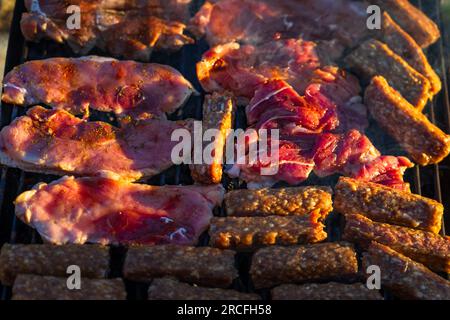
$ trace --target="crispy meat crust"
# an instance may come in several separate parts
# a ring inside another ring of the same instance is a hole
[[[393,87],[397,90],[405,97],[419,110],[423,110],[431,96],[431,85],[428,79],[414,69],[400,56],[393,51],[385,44],[377,40],[371,39],[362,44],[344,59],[349,68],[364,78],[367,82],[374,77],[380,75],[386,78]]]
[[[81,290],[69,290],[67,286],[67,277],[60,278],[49,276],[26,275],[20,274],[14,283],[12,300],[125,300],[126,296],[125,285],[121,279],[81,279]]]
[[[314,215],[302,217],[295,216],[283,217],[272,216],[266,217],[239,217],[213,218],[209,232],[210,236],[210,244],[214,247],[225,249],[236,249],[240,250],[253,249],[263,246],[278,245],[289,245],[304,244],[320,242],[326,239],[327,235],[324,229],[324,224],[318,221],[320,215]]]
[[[345,284],[332,282],[325,284],[316,284],[294,285],[292,284],[282,285],[271,290],[273,300],[382,300],[382,298],[379,291],[375,290],[369,290],[367,287],[360,283],[352,284]]]
[[[202,300],[200,301],[210,300],[261,300],[259,295],[242,293],[234,290],[229,290],[214,288],[199,287],[180,282],[177,280],[169,278],[154,279],[148,291],[148,300]]]
[[[221,94],[216,93],[205,97],[205,102],[203,108],[203,133],[211,129],[216,129],[220,131],[220,135],[215,137],[214,144],[213,164],[191,165],[191,174],[195,182],[206,184],[216,184],[221,183],[223,171],[223,162],[225,147],[229,131],[233,127],[235,107],[236,105],[234,98],[231,94]],[[207,147],[211,142],[203,143],[203,148]]]
[[[4,285],[9,286],[13,284],[16,277],[19,274],[47,275],[63,277],[67,276],[67,268],[71,265],[77,265],[81,268],[83,277],[90,278],[105,278],[109,269],[109,247],[94,245],[84,245],[86,246],[72,245],[57,246],[49,245],[18,245],[5,244],[2,248],[0,255],[0,282]]]
[[[443,205],[433,200],[417,195],[368,182],[364,182],[342,177],[336,187],[335,192],[335,210],[344,215],[361,214],[375,221],[414,228],[432,232],[436,234],[440,231],[442,224],[442,218],[444,209]]]
[[[413,38],[396,23],[386,11],[383,15],[382,24],[382,30],[379,35],[380,41],[385,42],[391,49],[405,60],[412,67],[427,78],[430,82],[433,94],[437,94],[442,88],[441,80],[429,63],[428,59],[422,49]]]
[[[256,252],[253,258],[250,272],[255,288],[259,289],[264,288],[270,288],[281,284],[331,280],[350,277],[356,275],[358,271],[358,265],[355,251],[351,245],[346,243],[326,243],[304,246],[282,247],[270,247],[262,249]]]
[[[406,32],[411,35],[422,48],[425,48],[436,42],[440,37],[440,31],[437,25],[420,10],[414,6],[407,0],[375,0],[371,3],[379,5],[382,9],[387,11]]]
[[[313,214],[319,214],[324,220],[332,210],[332,190],[327,187],[302,187],[298,188],[271,189],[249,190],[241,190],[229,192],[225,196],[225,205],[228,216],[268,216],[272,215],[285,216],[295,215],[296,216],[303,216]]]
[[[124,266],[124,277],[129,280],[141,282],[149,282],[153,279],[168,276],[175,277],[182,281],[210,287],[226,288],[230,286],[234,279],[238,277],[238,273],[235,267],[234,252],[227,250],[223,251],[218,249],[205,247],[187,247],[168,245],[163,246],[145,247],[134,247],[129,249]]]
[[[414,161],[424,166],[439,163],[450,154],[450,136],[446,134],[436,126],[430,122],[428,118],[423,114],[414,109],[396,90],[389,86],[388,82],[382,77],[375,77],[365,93],[365,101],[372,115],[379,124],[383,128],[398,141],[401,146],[407,151]]]
[[[373,265],[380,267],[381,273],[381,283],[383,287],[391,291],[397,297],[401,299],[434,300],[450,300],[450,282],[439,276],[428,269],[423,265],[412,260],[386,246],[374,242],[371,245],[368,252],[363,255],[363,266],[364,270]]]
[[[433,233],[414,229],[375,222],[361,215],[348,215],[346,218],[346,224],[343,238],[348,241],[357,243],[363,247],[367,247],[373,240],[384,245],[388,246],[412,259],[422,263],[434,271],[450,273],[450,238],[437,235]]]

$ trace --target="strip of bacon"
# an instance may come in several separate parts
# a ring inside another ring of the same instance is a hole
[[[145,64],[128,61],[120,61],[113,59],[90,56],[79,58],[54,58],[37,61],[31,61],[17,67],[5,76],[3,83],[3,90],[2,100],[7,103],[26,106],[43,103],[57,109],[62,109],[77,113],[83,112],[88,108],[106,112],[113,112],[120,117],[130,116],[134,119],[164,117],[166,113],[173,113],[184,104],[195,91],[192,85],[176,70],[168,66],[156,64]]]
[[[82,244],[87,243],[137,245],[167,244],[196,245],[200,235],[208,229],[214,207],[220,205],[224,196],[224,188],[219,185],[207,187],[183,187],[171,186],[159,187],[129,183],[124,181],[104,178],[81,178],[65,177],[49,185],[41,184],[19,196],[16,201],[16,215],[27,224],[36,229],[45,240],[55,244]]]
[[[18,118],[9,126],[4,128],[0,133],[0,160],[2,164],[34,172],[54,174],[70,174],[80,176],[94,176],[105,170],[128,180],[137,180],[156,175],[172,166],[171,153],[176,143],[171,141],[171,134],[178,129],[189,129],[191,125],[189,121],[173,122],[165,120],[150,120],[131,123],[120,129],[103,122],[89,122],[78,118],[65,111],[59,110],[48,110],[41,107],[35,107],[28,112],[26,116]]]

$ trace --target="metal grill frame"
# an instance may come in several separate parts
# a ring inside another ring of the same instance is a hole
[[[0,174],[0,246],[6,243],[42,243],[39,234],[16,219],[14,211],[14,199],[21,193],[39,182],[51,182],[59,177],[28,173],[18,169],[2,167]],[[443,83],[443,90],[436,99],[426,107],[425,112],[435,124],[445,131],[450,133],[450,102],[447,70],[449,70],[449,51],[448,34],[442,21],[440,0],[418,0],[412,1],[438,24],[442,33],[441,39],[427,51],[430,62],[440,75]],[[66,46],[46,42],[36,44],[26,43],[20,30],[20,21],[22,13],[26,11],[22,0],[17,0],[9,38],[9,43],[6,61],[5,73],[9,72],[12,68],[26,61],[58,56],[76,57]],[[442,232],[444,236],[446,228],[450,228],[450,217],[448,211],[450,207],[450,159],[446,159],[442,164],[422,168],[417,166],[406,174],[406,179],[411,183],[413,192],[432,198],[444,204],[447,216]],[[195,72],[195,63],[199,61],[202,53],[209,47],[203,42],[185,47],[178,53],[172,55],[156,54],[151,61],[168,64],[177,69],[201,91]],[[188,168],[184,166],[178,166],[148,181],[149,184],[158,185],[192,184]],[[248,274],[251,256],[247,254],[238,254],[236,263],[239,267],[240,279],[234,284],[237,290],[249,292],[253,291]],[[177,115],[173,116],[173,120],[187,118],[201,119],[203,94],[199,97],[193,97],[185,107]],[[10,124],[12,120],[26,112],[25,108],[0,103],[0,124],[1,128]],[[110,277],[120,277],[124,256],[127,249],[120,247],[111,247],[112,256]],[[326,225],[330,241],[339,241],[342,229],[342,220],[339,215],[332,214]],[[146,286],[127,282],[128,299],[146,299]],[[224,185],[228,191],[246,186],[241,182],[224,177]],[[236,119],[236,128],[245,128],[246,123],[244,110],[239,110]],[[11,296],[11,288],[0,286],[0,300],[8,300]],[[334,179],[319,180],[313,179],[306,182],[307,185],[316,184],[329,185],[335,183]],[[215,210],[215,215],[225,216],[223,208]],[[108,119],[107,115],[96,114],[97,119],[104,120]],[[198,9],[202,1],[195,1],[193,10]],[[209,240],[205,234],[201,243],[206,246]],[[267,292],[261,292],[263,297],[267,298]],[[383,141],[389,141],[389,137],[382,137]]]

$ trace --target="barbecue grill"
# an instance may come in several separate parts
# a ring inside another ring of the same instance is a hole
[[[50,182],[58,178],[53,176],[30,173],[15,169],[3,167],[0,173],[0,246],[6,243],[42,243],[38,233],[16,219],[14,211],[14,200],[19,194],[40,182]],[[442,21],[440,0],[411,1],[419,7],[440,26],[442,33],[441,39],[426,51],[431,64],[439,73],[443,82],[443,90],[427,108],[425,112],[435,124],[445,131],[450,133],[450,102],[447,71],[449,67],[447,35]],[[16,4],[10,35],[5,71],[9,72],[13,67],[26,61],[60,56],[67,57],[76,56],[65,46],[50,42],[26,43],[20,30],[20,18],[25,9],[23,1],[19,0]],[[436,200],[444,204],[448,215],[441,233],[445,234],[445,226],[450,229],[450,217],[448,213],[450,206],[450,158],[440,164],[427,167],[416,167],[408,171],[405,178],[411,184],[413,192]],[[171,65],[177,69],[200,90],[201,88],[196,78],[195,65],[200,59],[202,54],[208,47],[204,41],[193,45],[186,46],[179,52],[171,55],[158,53],[152,57],[151,61]],[[153,185],[188,185],[193,183],[187,166],[177,166],[146,182]],[[367,134],[378,148],[385,154],[400,155],[402,151],[394,141],[389,137],[372,121]],[[188,118],[201,119],[202,111],[203,95],[191,98],[185,107],[175,115],[170,117],[174,120]],[[241,291],[252,292],[252,287],[248,274],[250,256],[246,254],[239,254],[237,260],[241,277],[234,286]],[[6,104],[1,104],[0,124],[2,128],[10,124],[13,119],[24,114],[27,109]],[[119,247],[111,248],[112,256],[110,278],[121,276],[121,269],[126,249]],[[338,215],[332,215],[327,222],[327,231],[332,242],[341,238],[342,222]],[[146,287],[139,284],[127,283],[128,298],[133,299],[145,299]],[[311,177],[304,185],[334,185],[337,181],[337,177],[322,179]],[[244,188],[246,184],[224,176],[223,183],[227,190]],[[245,128],[246,122],[245,113],[241,108],[236,117],[236,128]],[[114,122],[112,115],[93,113],[91,119]],[[0,287],[0,299],[7,300],[11,298],[11,288]],[[196,11],[202,5],[202,0],[194,2],[192,10]],[[208,236],[202,236],[201,245],[208,245]],[[219,216],[226,215],[222,207],[214,213]],[[101,55],[101,51],[91,53]]]

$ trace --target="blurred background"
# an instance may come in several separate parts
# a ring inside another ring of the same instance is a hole
[[[6,53],[7,46],[8,42],[8,34],[10,23],[11,23],[13,10],[14,10],[15,0],[0,0],[0,82],[3,77],[4,69],[4,64]],[[445,23],[447,27],[447,32],[446,36],[449,37],[450,27],[450,0],[441,0],[443,9]],[[446,42],[450,44],[450,41]],[[22,1],[24,0],[17,0]],[[421,0],[426,1],[428,0]]]

